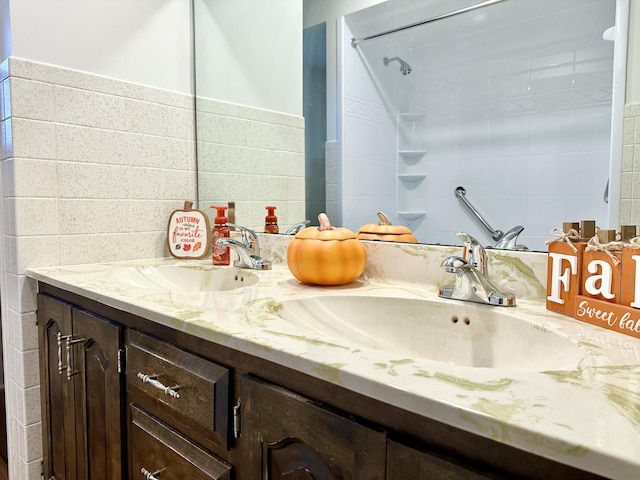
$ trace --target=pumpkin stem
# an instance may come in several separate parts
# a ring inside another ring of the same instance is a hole
[[[392,224],[389,219],[384,212],[377,212],[377,215],[379,219],[379,225],[392,225]]]
[[[193,204],[193,202],[188,200],[184,202],[183,210],[188,211],[192,210]]]
[[[330,221],[326,213],[320,213],[318,216],[319,224],[318,231],[330,230],[334,228],[330,223]]]

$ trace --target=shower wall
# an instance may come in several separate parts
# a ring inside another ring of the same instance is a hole
[[[411,44],[403,44],[403,39],[390,35],[351,47],[350,40],[361,27],[347,17],[343,23],[340,145],[342,166],[342,223],[353,229],[375,220],[375,211],[384,210],[395,223],[408,225],[422,243],[458,243],[454,233],[461,229],[477,237],[484,244],[496,243],[453,194],[459,184],[467,189],[467,197],[494,228],[505,231],[519,224],[526,227],[518,242],[536,250],[545,250],[551,229],[566,221],[593,219],[601,226],[608,226],[608,207],[603,198],[609,174],[613,64],[613,42],[603,41],[602,32],[614,23],[615,1],[584,2],[551,14],[537,15],[533,12],[504,15],[505,23],[493,22],[490,27],[466,32],[449,19],[413,29]],[[399,56],[413,67],[410,75],[402,76],[397,61],[384,66],[383,57]],[[504,2],[512,7],[532,8],[531,2]]]

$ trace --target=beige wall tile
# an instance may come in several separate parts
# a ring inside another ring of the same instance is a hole
[[[20,388],[25,389],[39,385],[39,355],[37,349],[25,351],[21,351],[12,346],[7,349],[7,355],[9,362],[10,379]]]
[[[47,121],[55,121],[56,114],[55,97],[55,86],[49,83],[42,82],[18,78],[11,78],[10,89],[12,112],[12,116],[27,119]]]
[[[16,413],[15,417],[19,425],[26,426],[41,422],[41,418],[40,397],[39,386],[32,387],[27,389],[23,389],[19,387],[12,382],[9,382],[7,387],[10,392],[10,395],[13,399],[11,404],[16,405]]]
[[[60,233],[58,226],[58,201],[55,197],[51,198],[20,197],[13,199],[14,224],[12,228],[7,228],[4,234],[19,236],[50,235],[54,235]]]
[[[24,158],[15,158],[7,161],[13,170],[11,176],[13,183],[11,190],[6,191],[6,196],[27,197],[58,197],[57,165],[55,161],[51,160],[43,160]]]
[[[36,316],[35,312],[31,312],[23,314],[18,314],[12,310],[8,309],[7,321],[4,323],[9,327],[3,331],[3,336],[6,336],[9,344],[20,351],[24,351],[33,350],[38,348],[38,339],[36,321]]]
[[[99,180],[97,166],[93,164],[73,162],[59,162],[57,164],[57,173],[60,198],[82,198],[87,199],[96,197],[97,187]]]
[[[10,123],[11,133],[12,157],[17,157],[37,159],[56,159],[55,127],[55,123],[41,121],[22,119],[23,118],[12,117]]]
[[[93,263],[97,262],[99,257],[97,235],[82,233],[74,235],[70,234],[59,236],[60,265],[70,265],[86,263]]]

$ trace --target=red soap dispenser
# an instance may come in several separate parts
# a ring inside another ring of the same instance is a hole
[[[225,206],[212,206],[209,208],[215,208],[217,211],[217,216],[215,217],[214,226],[212,230],[212,248],[213,254],[212,259],[214,265],[230,265],[230,254],[229,247],[225,247],[221,248],[216,246],[216,240],[220,238],[230,237],[228,222],[228,219],[225,214],[227,207]]]
[[[277,222],[277,218],[275,215],[276,206],[267,206],[266,209],[268,213],[265,219],[265,224],[264,233],[279,233],[279,228]]]

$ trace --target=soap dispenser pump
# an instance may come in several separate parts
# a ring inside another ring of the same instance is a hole
[[[275,215],[276,206],[267,206],[266,209],[268,213],[265,219],[265,224],[264,233],[279,233],[279,228],[277,222],[277,218]]]
[[[230,251],[229,247],[218,247],[216,241],[220,238],[230,237],[230,230],[228,224],[228,217],[225,215],[227,207],[225,206],[212,206],[209,208],[214,208],[218,211],[214,221],[214,226],[212,230],[212,249],[213,253],[212,258],[214,265],[230,265]]]

